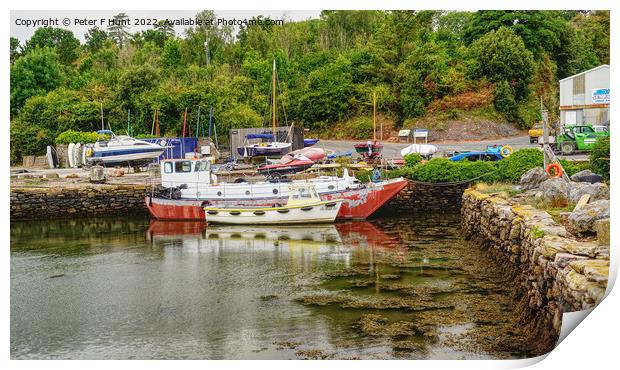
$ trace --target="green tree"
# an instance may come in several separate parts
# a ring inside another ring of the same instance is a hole
[[[15,60],[19,57],[20,53],[20,44],[18,39],[11,36],[10,41],[10,63],[14,65]]]
[[[491,31],[473,43],[470,48],[473,60],[471,68],[474,78],[486,77],[489,81],[497,83],[503,81],[507,81],[511,86],[515,94],[515,98],[518,102],[524,100],[528,94],[528,85],[531,82],[535,72],[535,66],[532,53],[525,46],[523,40],[510,29],[505,27],[501,27],[496,31]]]
[[[79,55],[80,47],[80,41],[75,37],[71,31],[59,28],[47,27],[43,27],[37,29],[31,38],[27,41],[24,50],[24,54],[33,51],[34,49],[47,47],[54,48],[59,58],[62,63],[68,65],[74,62]]]
[[[123,48],[127,43],[129,36],[128,27],[130,19],[125,13],[119,13],[113,17],[113,21],[107,26],[107,30],[109,35],[114,41],[117,44],[119,48]]]
[[[43,94],[54,89],[62,84],[64,77],[59,59],[57,54],[52,48],[43,48],[33,50],[21,57],[11,66],[10,75],[10,98],[11,112],[15,113],[26,101],[30,97]]]
[[[105,45],[106,41],[110,39],[107,32],[97,27],[92,27],[94,28],[89,29],[85,35],[85,39],[86,41],[85,46],[87,50],[93,53],[101,49]]]

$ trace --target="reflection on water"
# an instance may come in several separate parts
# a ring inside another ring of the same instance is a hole
[[[479,250],[460,241],[457,215],[438,218],[401,218],[370,222],[349,222],[332,225],[284,227],[208,226],[199,222],[152,222],[142,219],[110,219],[16,223],[11,224],[11,358],[112,358],[116,359],[185,358],[207,359],[266,358],[476,358],[517,357],[527,355],[527,344],[520,341],[506,279]]]

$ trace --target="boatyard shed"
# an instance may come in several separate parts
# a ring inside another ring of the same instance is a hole
[[[610,88],[610,69],[609,65],[602,65],[597,67],[566,78],[559,81],[560,85],[560,124],[565,125],[585,124],[600,125],[609,124]]]

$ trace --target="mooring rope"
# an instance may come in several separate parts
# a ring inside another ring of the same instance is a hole
[[[489,172],[479,176],[469,179],[460,181],[450,182],[427,182],[412,180],[408,179],[408,181],[412,183],[421,185],[430,186],[444,187],[462,185],[471,183],[476,180],[499,171],[500,170],[495,170],[490,172]]]

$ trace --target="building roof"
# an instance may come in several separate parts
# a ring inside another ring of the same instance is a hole
[[[610,66],[605,64],[596,67],[579,73],[565,78],[561,80],[558,81],[561,82],[562,82],[573,78],[580,75],[592,72],[596,70],[605,68],[609,69]]]

